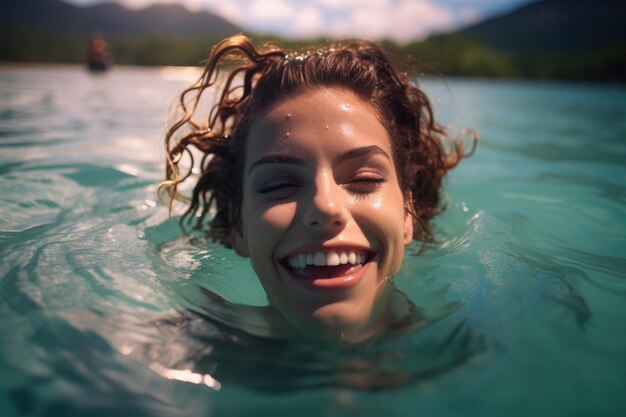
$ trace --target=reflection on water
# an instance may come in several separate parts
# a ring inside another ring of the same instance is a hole
[[[452,80],[446,86],[426,81],[443,121],[476,128],[482,135],[478,151],[447,180],[447,211],[436,221],[437,244],[408,248],[403,269],[394,279],[398,303],[405,305],[408,320],[375,340],[357,346],[335,345],[261,336],[266,323],[253,313],[268,309],[260,284],[247,263],[198,233],[187,235],[156,201],[156,185],[162,177],[161,135],[169,105],[186,83],[186,73],[120,67],[96,79],[74,67],[0,67],[0,75],[0,351],[0,407],[5,415],[265,415],[412,415],[418,410],[431,415],[530,415],[540,410],[551,415],[617,415],[625,387],[626,342],[622,325],[626,310],[626,218],[624,214],[625,178],[626,93],[623,89],[588,86]]]
[[[503,331],[493,332],[494,328],[510,326],[526,310],[546,322],[558,327],[569,321],[584,329],[591,318],[590,308],[575,286],[577,279],[588,278],[583,270],[557,263],[552,256],[534,248],[533,241],[538,245],[549,239],[522,217],[514,218],[490,217],[481,212],[473,217],[453,236],[409,259],[403,272],[395,279],[398,283],[420,287],[410,289],[413,301],[397,290],[396,304],[407,303],[412,316],[377,339],[362,345],[336,345],[253,335],[274,332],[253,327],[269,326],[267,322],[259,321],[261,307],[232,303],[208,290],[204,298],[194,287],[195,299],[184,297],[189,308],[154,319],[150,324],[158,329],[158,338],[143,342],[125,341],[123,352],[161,369],[186,371],[203,384],[205,374],[218,384],[237,384],[264,391],[281,392],[294,390],[337,386],[364,389],[378,389],[404,385],[431,378],[452,370],[472,359],[479,360],[488,347],[506,350],[510,341],[502,339]],[[173,238],[157,245],[163,261],[183,275],[185,270],[202,269],[202,261],[194,260],[192,254],[204,254],[201,259],[211,260],[204,249],[211,244],[201,238]],[[433,278],[442,272],[442,265],[471,274],[460,277],[453,273]],[[500,246],[495,249],[485,238],[485,233],[492,237],[500,236]],[[449,299],[457,291],[472,299]],[[463,259],[479,264],[463,268]],[[187,289],[176,289],[179,295],[186,293]],[[493,314],[486,314],[485,309],[491,309]]]
[[[420,378],[432,377],[462,363],[481,350],[480,341],[474,340],[469,330],[461,323],[443,340],[430,339],[426,343],[410,346],[407,341],[381,342],[367,346],[354,347],[257,337],[217,322],[210,316],[188,311],[155,322],[164,338],[156,345],[148,344],[133,346],[128,352],[143,360],[171,369],[191,370],[195,375],[210,375],[217,386],[237,384],[268,392],[279,392],[328,387],[344,387],[362,389],[380,389],[404,385]]]

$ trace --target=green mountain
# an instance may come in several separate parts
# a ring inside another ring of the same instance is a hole
[[[626,82],[626,0],[544,0],[530,2],[508,13],[488,19],[453,33],[432,36],[425,40],[404,45],[385,42],[387,46],[404,60],[414,63],[406,70],[431,74],[512,78],[559,79]],[[93,31],[101,31],[110,44],[117,64],[148,65],[196,65],[205,58],[212,44],[226,36],[240,32],[239,28],[219,17],[207,12],[191,12],[177,4],[155,5],[139,10],[132,10],[112,2],[82,8],[59,0],[4,0],[0,18],[0,61],[85,63],[87,40]],[[283,40],[255,35],[258,40],[270,40],[290,49],[320,43],[314,40]]]
[[[508,13],[488,19],[453,33],[434,35],[423,41],[397,48],[398,52],[415,58],[419,62],[427,62],[429,71],[448,75],[462,75],[513,78],[556,79],[614,82],[626,82],[626,0],[543,0],[529,3]]]
[[[178,4],[157,4],[138,10],[129,9],[117,3],[109,2],[86,7],[80,7],[57,0],[3,0],[3,11],[0,15],[0,26],[4,29],[26,29],[42,31],[62,32],[87,35],[94,31],[100,31],[107,36],[124,35],[145,35],[159,33],[180,37],[199,36],[222,37],[238,33],[241,29],[222,18],[208,12],[192,12]]]
[[[85,63],[88,39],[94,31],[102,32],[110,45],[117,64],[148,65],[194,65],[206,56],[211,44],[218,40],[242,30],[219,16],[206,12],[192,12],[177,4],[158,4],[138,10],[132,10],[113,2],[103,3],[87,7],[80,7],[57,0],[4,0],[0,18],[0,61]]]
[[[520,53],[531,53],[552,54],[588,52],[605,48],[620,47],[626,45],[626,0],[546,0],[529,3],[507,14],[489,19],[455,33],[459,36],[474,39],[497,50]]]

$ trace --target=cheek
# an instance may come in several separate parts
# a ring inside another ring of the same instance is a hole
[[[295,215],[296,209],[296,203],[288,203],[286,204],[274,205],[258,212],[254,214],[258,217],[258,221],[264,225],[268,230],[283,231],[289,228]]]
[[[377,222],[381,223],[382,227],[388,228],[392,230],[398,229],[403,230],[404,211],[404,200],[400,192],[397,192],[389,192],[379,195],[373,196],[369,203],[369,209]]]
[[[255,271],[272,304],[277,304],[276,297],[280,297],[280,286],[276,286],[278,278],[273,260],[276,250],[286,236],[295,215],[295,203],[293,204],[284,204],[265,207],[258,206],[252,207],[243,214],[248,221],[244,226],[249,248],[249,257],[252,267]]]
[[[270,241],[284,234],[289,228],[295,215],[296,206],[294,202],[285,204],[271,205],[262,205],[258,204],[246,209],[244,205],[243,217],[249,221],[244,221],[244,225],[249,241],[260,244],[261,246],[269,249],[271,245],[269,245]]]
[[[399,268],[403,258],[404,250],[404,238],[405,232],[404,202],[400,193],[386,193],[388,194],[375,196],[369,203],[366,211],[361,211],[359,215],[361,222],[372,236],[368,237],[377,240],[382,247],[385,263],[388,263],[388,268],[393,270],[393,274]]]

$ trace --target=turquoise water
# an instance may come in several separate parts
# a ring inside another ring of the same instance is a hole
[[[440,117],[454,129],[473,126],[482,136],[477,152],[450,175],[446,184],[448,209],[436,222],[438,241],[417,256],[411,247],[395,284],[419,309],[428,324],[408,334],[389,336],[373,344],[352,349],[268,340],[247,335],[214,319],[235,320],[238,310],[210,300],[200,288],[206,288],[235,304],[262,306],[266,300],[248,264],[200,235],[185,235],[156,201],[155,192],[163,171],[161,139],[170,104],[194,76],[191,70],[117,68],[103,76],[93,76],[79,67],[20,67],[0,66],[0,416],[51,416],[227,416],[231,415],[304,416],[436,416],[621,415],[626,387],[626,90],[623,86],[450,79],[424,81]]]

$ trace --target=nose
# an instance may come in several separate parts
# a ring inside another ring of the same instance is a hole
[[[302,219],[305,227],[316,230],[337,232],[342,230],[345,226],[348,220],[347,211],[343,197],[343,191],[339,185],[335,183],[334,178],[326,172],[322,172],[317,177],[311,191],[312,195],[311,199],[305,203]]]

